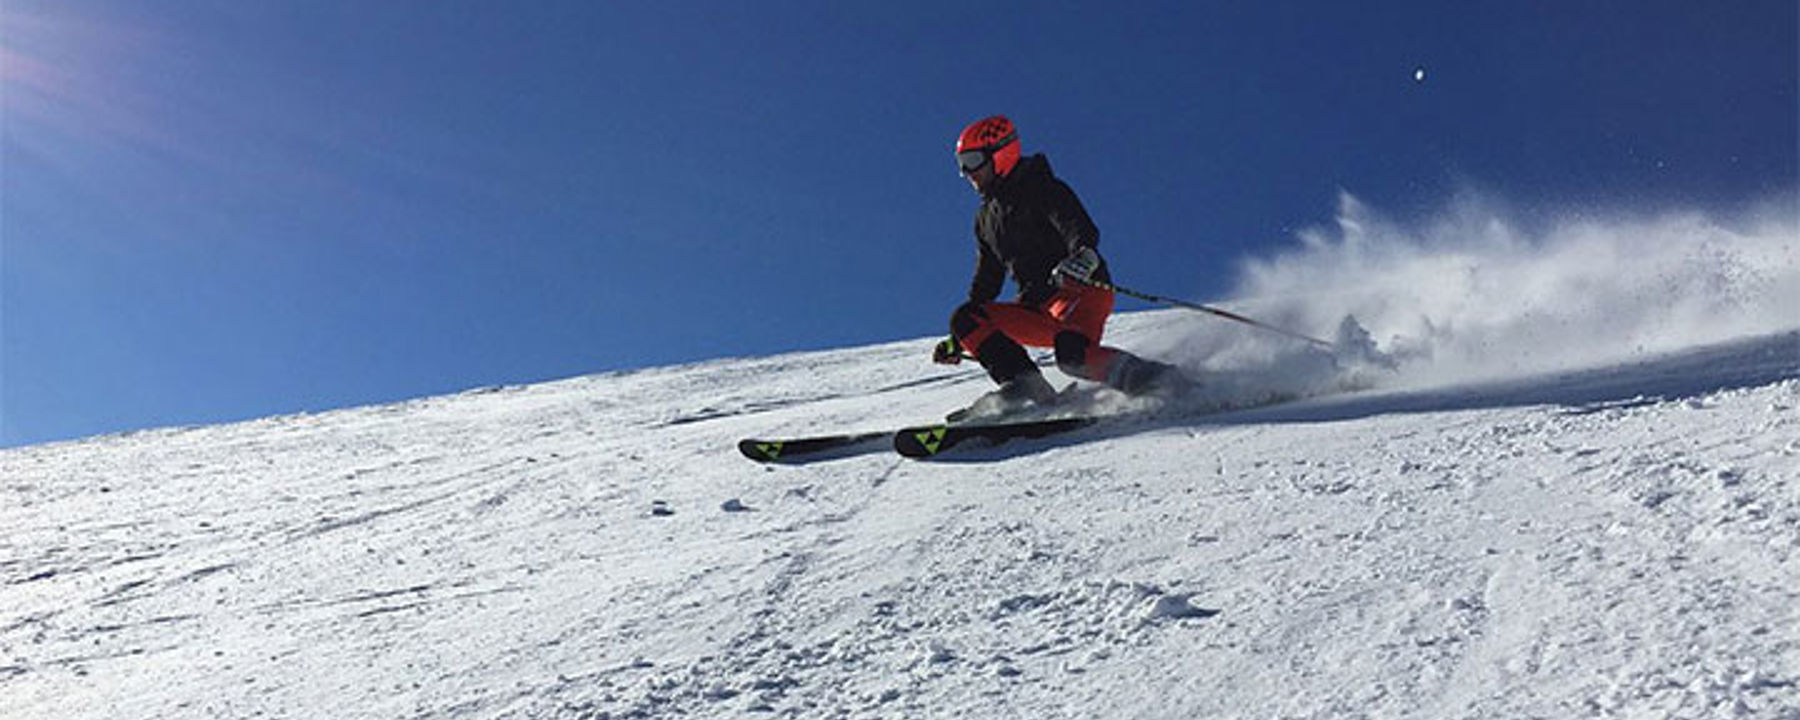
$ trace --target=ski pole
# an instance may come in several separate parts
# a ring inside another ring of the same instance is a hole
[[[1329,349],[1334,347],[1333,343],[1271,325],[1222,309],[1177,299],[1140,292],[1108,283],[1095,281],[1090,283],[1096,287],[1143,300],[1207,313],[1262,329]]]

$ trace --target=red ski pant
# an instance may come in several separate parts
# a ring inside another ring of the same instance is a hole
[[[1106,380],[1117,351],[1099,344],[1115,302],[1114,293],[1110,290],[1084,285],[1072,284],[1062,288],[1041,306],[1012,302],[995,302],[962,306],[952,318],[952,331],[961,346],[977,358],[996,381],[1006,382],[1032,364],[1020,346],[1054,348],[1059,369],[1072,376],[1097,381]]]

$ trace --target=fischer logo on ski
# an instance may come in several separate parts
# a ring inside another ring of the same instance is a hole
[[[947,432],[947,426],[939,425],[916,433],[915,436],[920,446],[924,448],[928,453],[933,454],[937,453]]]

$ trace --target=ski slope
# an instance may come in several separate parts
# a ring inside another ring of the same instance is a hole
[[[732,442],[747,434],[927,417],[983,388],[979,373],[918,362],[920,343],[698,364],[224,426],[151,431],[6,451],[0,523],[0,714],[8,718],[222,717],[657,718],[692,717],[1794,717],[1800,709],[1800,335],[1789,331],[1599,369],[1437,389],[1378,391],[1002,446],[925,464],[881,453],[798,467],[761,467],[737,457]],[[1177,319],[1147,313],[1117,320],[1126,340]]]
[[[1338,327],[1355,352],[1332,358],[1189,313],[1149,312],[1117,316],[1108,340],[1200,373],[1214,401],[1302,400],[1237,412],[1165,415],[919,462],[880,452],[798,466],[756,466],[736,454],[738,438],[877,428],[934,418],[987,389],[982,372],[926,363],[930,340],[644,370],[220,426],[161,429],[0,452],[0,718],[1199,718],[1800,718],[1800,327],[1794,227],[1741,231],[1689,217],[1560,228],[1522,239],[1479,218],[1394,228],[1347,199],[1338,235],[1247,270],[1240,308],[1300,329]],[[1093,390],[1084,410],[1128,413],[1142,405]]]

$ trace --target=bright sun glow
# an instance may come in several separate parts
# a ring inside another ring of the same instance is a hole
[[[10,142],[42,155],[54,155],[64,141],[129,143],[144,142],[156,136],[145,109],[152,106],[148,92],[132,81],[132,73],[140,72],[153,51],[149,31],[83,14],[84,6],[40,6],[23,9],[9,5],[0,16],[0,89]]]

